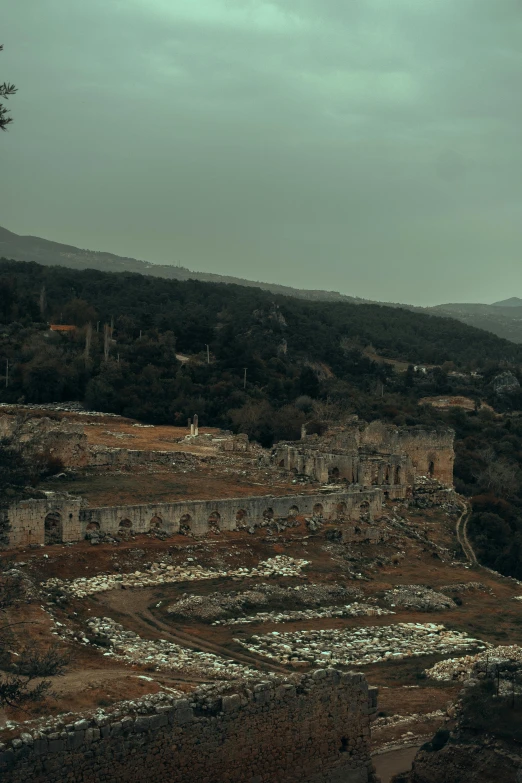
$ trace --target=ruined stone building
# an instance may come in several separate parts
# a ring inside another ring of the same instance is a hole
[[[331,428],[322,436],[304,434],[299,442],[278,444],[271,455],[258,447],[261,457],[275,468],[306,476],[317,482],[335,485],[329,491],[281,496],[270,495],[212,500],[179,501],[103,507],[89,507],[81,498],[62,493],[47,492],[43,497],[21,501],[0,512],[9,529],[9,547],[80,541],[86,537],[113,535],[123,531],[142,533],[162,530],[167,536],[179,533],[201,537],[209,532],[229,531],[292,523],[297,517],[337,523],[347,541],[378,541],[382,533],[376,523],[382,515],[385,498],[399,499],[411,496],[417,476],[428,476],[452,487],[454,433],[450,430],[431,431],[421,428],[399,428],[379,422],[367,424],[354,417],[347,426]],[[63,419],[29,415],[6,414],[0,417],[0,437],[12,438],[29,458],[41,455],[53,458],[66,468],[115,468],[149,464],[172,465],[172,451],[149,451],[89,446],[82,425]],[[215,438],[219,451],[245,452],[250,448],[246,436]],[[176,460],[194,459],[193,455],[176,452]]]
[[[454,432],[450,429],[430,430],[420,427],[398,427],[378,421],[367,424],[354,417],[348,426],[331,428],[322,436],[307,434],[304,427],[300,442],[279,443],[272,453],[272,463],[281,468],[310,478],[324,484],[343,482],[363,488],[380,487],[386,496],[394,499],[408,497],[412,492],[416,477],[424,476],[436,479],[448,486],[453,486]]]

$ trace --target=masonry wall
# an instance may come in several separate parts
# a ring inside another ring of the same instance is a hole
[[[329,520],[359,519],[361,513],[368,513],[371,520],[381,517],[383,494],[377,489],[364,491],[351,491],[328,494],[244,497],[235,499],[165,503],[142,505],[91,508],[82,510],[81,515],[83,534],[94,527],[105,533],[114,533],[130,522],[133,530],[137,532],[148,532],[153,524],[157,524],[169,533],[187,532],[197,536],[206,534],[211,526],[222,531],[259,526],[263,520],[284,519],[299,515],[322,518]]]
[[[45,521],[49,514],[58,515],[57,520],[62,527],[63,533],[63,540],[70,541],[82,539],[82,528],[80,521],[81,498],[76,498],[66,495],[58,494],[45,499],[32,499],[19,501],[8,508],[7,517],[10,526],[9,537],[9,547],[19,547],[33,545],[43,545],[45,541]]]
[[[42,453],[60,460],[66,467],[81,467],[87,465],[89,461],[89,455],[86,436],[83,430],[83,425],[71,423],[66,419],[54,420],[44,416],[40,417],[17,414],[1,414],[0,419],[0,437],[13,439],[20,451],[29,457]]]
[[[168,535],[181,532],[198,536],[204,535],[211,530],[233,530],[259,526],[263,521],[288,519],[300,515],[328,520],[358,520],[362,515],[369,520],[378,519],[382,514],[383,493],[378,489],[313,495],[265,496],[244,497],[235,499],[146,504],[88,508],[82,508],[82,499],[64,494],[49,495],[47,499],[22,501],[11,505],[7,511],[10,527],[10,547],[17,547],[45,543],[45,521],[50,513],[58,515],[64,543],[82,540],[87,533],[97,531],[114,534],[123,528],[144,534],[154,528],[164,530]]]
[[[0,779],[5,783],[134,783],[141,781],[148,783],[234,783],[367,783],[372,779],[369,749],[370,719],[376,710],[376,689],[369,689],[363,674],[328,669],[301,676],[295,685],[281,682],[262,682],[215,699],[191,694],[190,699],[177,699],[166,705],[153,707],[153,714],[140,714],[112,720],[107,716],[67,724],[61,729],[33,736],[27,733],[0,748]]]

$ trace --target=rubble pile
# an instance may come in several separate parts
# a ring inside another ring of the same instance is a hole
[[[317,584],[285,586],[260,583],[246,591],[216,592],[205,596],[195,595],[186,595],[167,608],[167,613],[186,619],[193,619],[210,622],[225,619],[240,619],[241,616],[247,618],[259,609],[271,610],[318,607],[325,603],[329,604],[336,603],[342,604],[355,599],[360,599],[363,595],[359,589]]]
[[[207,569],[196,564],[185,566],[176,566],[163,563],[153,563],[148,571],[137,571],[126,574],[102,574],[89,578],[79,578],[72,580],[64,580],[57,578],[52,578],[43,583],[42,588],[49,590],[60,590],[69,597],[84,598],[90,595],[115,589],[148,587],[162,584],[210,579],[221,577],[240,578],[294,577],[300,576],[302,568],[309,562],[284,555],[277,555],[258,564],[258,566],[250,569],[242,567],[228,570]]]
[[[393,589],[386,591],[384,595],[384,601],[392,607],[398,607],[423,611],[442,611],[456,608],[456,604],[453,600],[442,593],[420,585],[400,585]]]
[[[88,630],[82,639],[83,643],[94,643],[109,650],[103,654],[133,664],[139,664],[157,671],[169,671],[182,670],[186,674],[201,674],[213,678],[228,680],[259,676],[259,672],[239,664],[233,660],[223,658],[211,653],[195,651],[165,640],[150,640],[141,638],[138,634],[127,630],[110,618],[104,617],[87,621]]]
[[[355,603],[339,607],[335,606],[326,607],[322,609],[315,610],[311,609],[289,611],[285,612],[261,612],[249,617],[240,617],[223,620],[216,620],[212,625],[232,625],[269,622],[274,623],[338,617],[371,616],[378,616],[394,614],[394,612],[370,604]]]
[[[498,668],[500,664],[515,663],[522,663],[522,647],[515,645],[509,645],[495,647],[489,646],[487,650],[475,655],[468,655],[458,658],[451,658],[437,663],[425,671],[429,678],[441,681],[464,681],[482,674],[486,675],[487,671],[492,672]]]
[[[282,633],[274,631],[264,635],[252,635],[249,640],[235,639],[251,652],[270,657],[282,663],[305,662],[314,665],[363,665],[386,661],[395,661],[430,654],[444,654],[476,647],[482,650],[486,648],[483,642],[456,631],[447,630],[442,624],[401,623],[397,625],[356,628],[311,630]]]
[[[470,581],[465,583],[457,583],[446,585],[439,587],[439,591],[444,593],[455,594],[474,590],[492,592],[491,589],[486,587],[483,583]]]

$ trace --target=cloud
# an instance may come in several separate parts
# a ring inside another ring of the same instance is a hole
[[[90,247],[241,276],[340,290],[374,298],[432,303],[450,299],[504,298],[519,283],[512,262],[522,237],[519,226],[522,156],[519,140],[522,110],[518,95],[521,64],[522,18],[517,0],[295,0],[111,0],[24,0],[5,11],[2,72],[20,88],[11,108],[16,122],[0,141],[7,154],[2,220],[8,228]]]

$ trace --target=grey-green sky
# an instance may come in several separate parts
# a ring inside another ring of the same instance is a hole
[[[491,301],[522,293],[522,0],[135,0],[11,0],[2,8],[0,78],[14,82],[20,90],[9,102],[15,122],[0,139],[0,224],[13,231],[162,263],[179,263],[190,268],[311,288],[326,288],[375,299],[430,304],[451,301]]]

